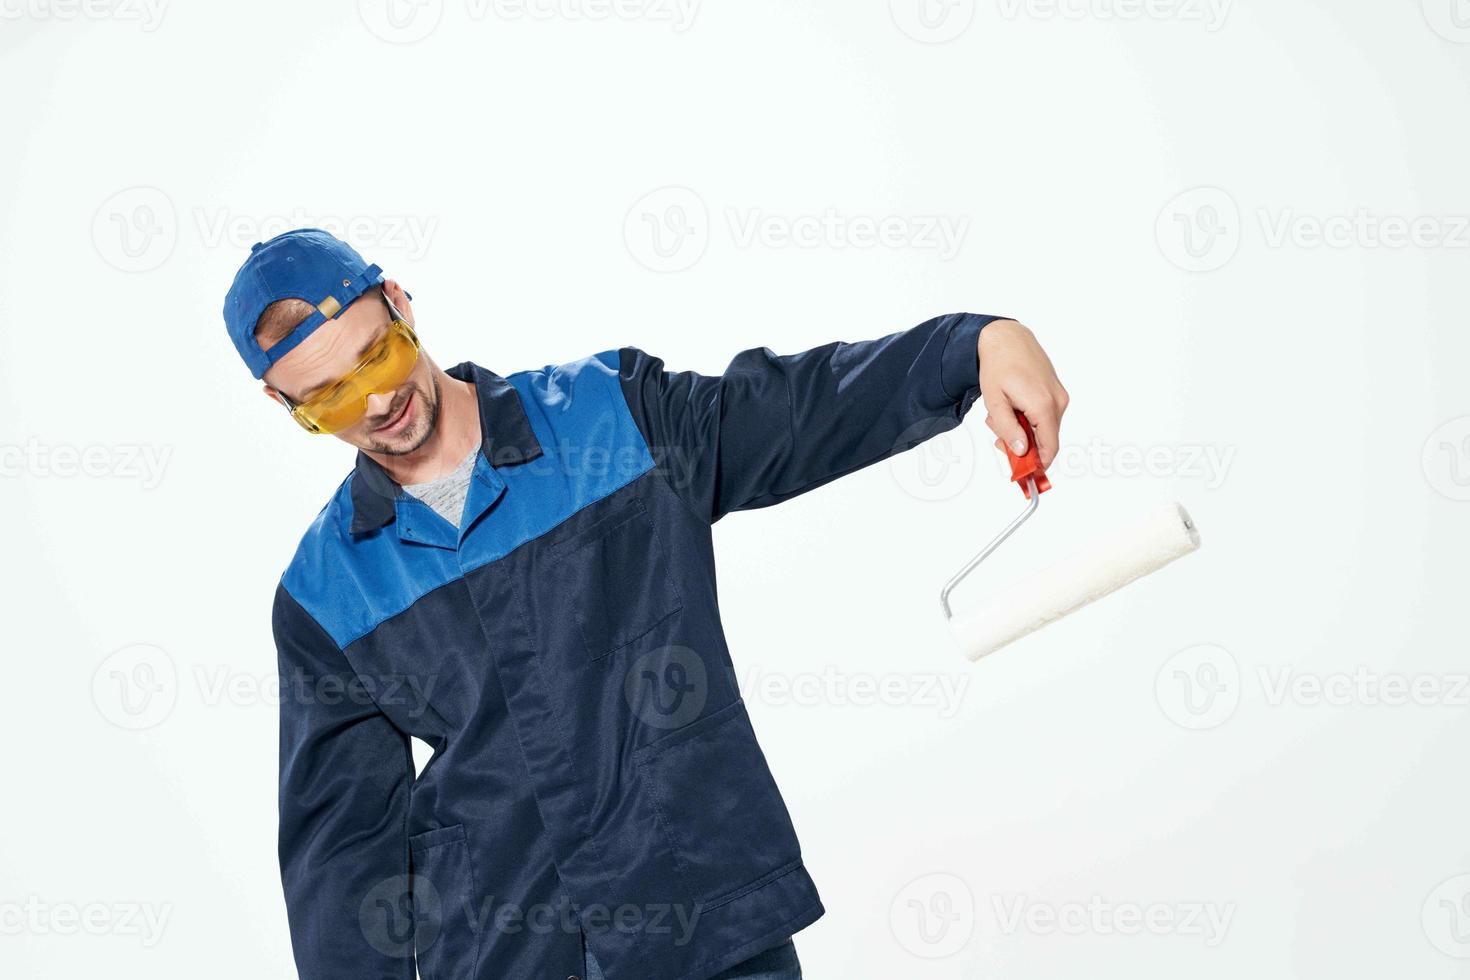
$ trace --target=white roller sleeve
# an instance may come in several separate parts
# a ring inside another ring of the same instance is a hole
[[[1056,564],[967,613],[959,610],[950,622],[952,632],[971,660],[976,660],[1199,548],[1199,534],[1183,507],[1174,502],[1156,511],[1149,519],[1135,528],[1100,541],[1085,551]]]

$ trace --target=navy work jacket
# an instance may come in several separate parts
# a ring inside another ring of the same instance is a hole
[[[989,316],[953,313],[876,340],[831,344],[785,357],[760,347],[739,353],[720,377],[668,371],[660,360],[632,346],[504,377],[467,361],[448,373],[475,386],[483,441],[458,529],[400,487],[364,453],[307,531],[274,596],[273,627],[281,675],[279,857],[295,957],[302,980],[413,980],[415,964],[424,980],[563,980],[580,975],[588,946],[610,980],[705,980],[810,925],[824,910],[736,684],[717,603],[711,524],[732,511],[770,506],[957,427],[978,396],[977,340]],[[433,755],[416,777],[410,736],[433,746]]]

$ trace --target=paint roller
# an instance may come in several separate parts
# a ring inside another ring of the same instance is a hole
[[[1016,411],[1027,437],[1027,451],[1018,456],[1005,447],[1012,471],[1011,480],[1019,485],[1028,502],[1024,510],[942,588],[940,596],[943,612],[953,635],[970,660],[976,660],[1101,598],[1199,548],[1200,537],[1192,519],[1180,504],[1172,503],[1158,509],[1139,525],[1094,543],[1091,547],[1055,564],[1026,581],[1007,589],[974,610],[955,613],[950,604],[950,593],[1024,524],[1038,510],[1040,495],[1052,487],[1041,466],[1033,432],[1023,413]]]

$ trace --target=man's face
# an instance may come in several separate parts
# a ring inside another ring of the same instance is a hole
[[[279,391],[299,405],[350,373],[372,347],[386,336],[392,317],[376,290],[369,290],[336,318],[326,322],[271,367],[265,375],[266,393],[274,398]],[[369,395],[365,415],[353,425],[334,434],[338,438],[361,449],[387,455],[406,455],[424,445],[437,424],[440,392],[433,362],[422,351],[409,375],[398,388]],[[414,318],[405,293],[391,280],[382,287],[398,312],[412,325]]]

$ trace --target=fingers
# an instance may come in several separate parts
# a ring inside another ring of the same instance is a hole
[[[1032,426],[1035,434],[1039,457],[1043,468],[1049,467],[1059,454],[1060,442],[1059,430],[1062,417],[1066,410],[1068,397],[1064,389],[1057,385],[1053,389],[1016,398],[1015,403],[1022,411]]]
[[[1029,409],[1023,409],[1034,430],[1041,464],[1044,469],[1050,466],[1059,451],[1059,437],[1060,413],[1051,401],[1043,401],[1040,405]]]
[[[1024,428],[1015,416],[1015,412],[1009,399],[1001,391],[991,391],[983,394],[988,414],[986,424],[1017,456],[1026,452],[1027,440]]]

